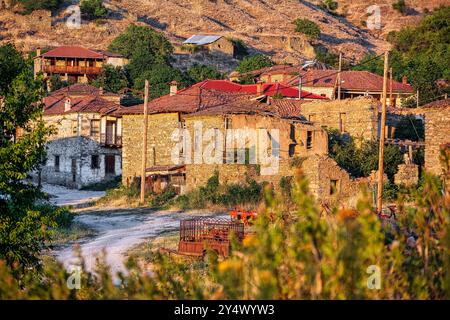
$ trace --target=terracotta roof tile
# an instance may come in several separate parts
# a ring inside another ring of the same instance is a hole
[[[49,51],[41,55],[42,57],[67,58],[80,58],[99,59],[103,59],[104,55],[96,51],[79,46],[60,46]]]

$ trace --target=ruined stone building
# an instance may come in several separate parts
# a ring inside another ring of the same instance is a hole
[[[183,42],[183,46],[190,46],[202,49],[207,51],[212,54],[219,54],[234,57],[235,53],[235,49],[234,45],[232,41],[222,36],[218,35],[193,35]]]
[[[42,182],[62,185],[73,188],[80,188],[84,186],[109,180],[121,174],[121,156],[122,134],[121,118],[113,113],[120,107],[120,97],[116,95],[88,85],[76,84],[53,92],[44,99],[45,106],[43,118],[47,125],[53,127],[56,131],[49,139],[47,146],[47,160],[39,173],[33,174],[36,179],[40,178]]]
[[[97,51],[78,46],[61,46],[48,51],[42,54],[40,48],[37,49],[37,54],[34,60],[34,72],[35,76],[42,71],[46,79],[54,75],[58,75],[62,81],[66,81],[72,83],[86,83],[101,74],[105,65],[109,64],[115,66],[125,66],[129,61],[121,55],[104,51]]]
[[[178,192],[182,193],[203,185],[217,171],[221,183],[245,183],[246,176],[262,183],[266,181],[278,188],[281,177],[293,177],[295,172],[295,163],[302,159],[305,174],[312,184],[313,195],[321,202],[347,203],[356,196],[360,182],[354,180],[328,156],[328,135],[321,125],[307,120],[300,113],[302,105],[288,99],[270,99],[261,103],[255,94],[209,89],[201,85],[196,85],[179,91],[172,85],[170,94],[149,102],[147,148],[146,183],[148,188],[157,192],[170,185],[174,186]],[[142,152],[143,105],[121,109],[123,133],[123,185],[130,185],[140,179]],[[267,170],[270,165],[252,162],[252,155],[259,154],[260,149],[269,156],[276,155],[279,160],[275,171]],[[247,129],[267,137],[268,149],[262,149],[260,139],[253,145],[249,136],[232,136],[238,129]],[[207,150],[214,155],[213,161],[200,152],[200,158],[195,150]],[[271,135],[273,129],[278,129],[279,136]],[[236,161],[240,153],[244,162]],[[174,149],[178,157],[174,158]]]

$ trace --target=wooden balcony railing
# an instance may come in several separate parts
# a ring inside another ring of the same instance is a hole
[[[120,135],[115,135],[102,133],[101,135],[100,133],[100,144],[107,146],[120,147],[122,146],[122,136]]]
[[[60,74],[64,73],[71,74],[83,74],[96,75],[101,73],[103,68],[99,67],[94,67],[72,66],[44,66],[44,72],[47,73],[55,73]]]

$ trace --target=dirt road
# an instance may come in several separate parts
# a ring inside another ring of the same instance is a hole
[[[122,209],[118,210],[108,210],[88,212],[79,214],[74,220],[80,222],[97,231],[97,235],[92,238],[84,239],[78,242],[80,245],[82,253],[86,263],[87,270],[92,271],[96,261],[96,257],[105,249],[107,261],[111,268],[111,270],[114,274],[120,271],[124,271],[123,265],[125,254],[129,249],[148,239],[156,238],[162,234],[178,230],[179,226],[179,220],[199,215],[204,216],[213,216],[210,214],[204,214],[197,212],[188,213],[180,211],[154,211],[150,209]],[[74,263],[73,244],[69,246],[55,250],[54,255],[67,267]],[[214,215],[220,217],[224,217],[224,214]]]

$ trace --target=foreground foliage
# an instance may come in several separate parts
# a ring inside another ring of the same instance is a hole
[[[336,210],[330,215],[323,216],[308,191],[308,185],[299,172],[291,193],[292,201],[296,206],[296,210],[288,210],[283,196],[266,189],[265,200],[259,210],[259,217],[254,227],[255,235],[246,238],[242,244],[234,243],[231,257],[222,261],[210,252],[204,263],[187,263],[180,259],[155,253],[153,260],[151,275],[145,273],[134,260],[127,262],[128,275],[119,274],[120,286],[113,285],[112,276],[103,258],[99,257],[95,273],[86,272],[80,259],[80,289],[69,289],[66,279],[71,285],[73,278],[60,264],[48,263],[40,279],[29,276],[22,281],[22,289],[11,274],[11,268],[0,262],[0,299],[7,299],[189,299],[445,299],[450,297],[450,192],[443,193],[441,181],[434,177],[426,177],[423,190],[414,194],[416,200],[414,206],[406,207],[399,201],[398,222],[382,222],[373,212],[367,197],[363,197],[355,210],[344,209]]]

